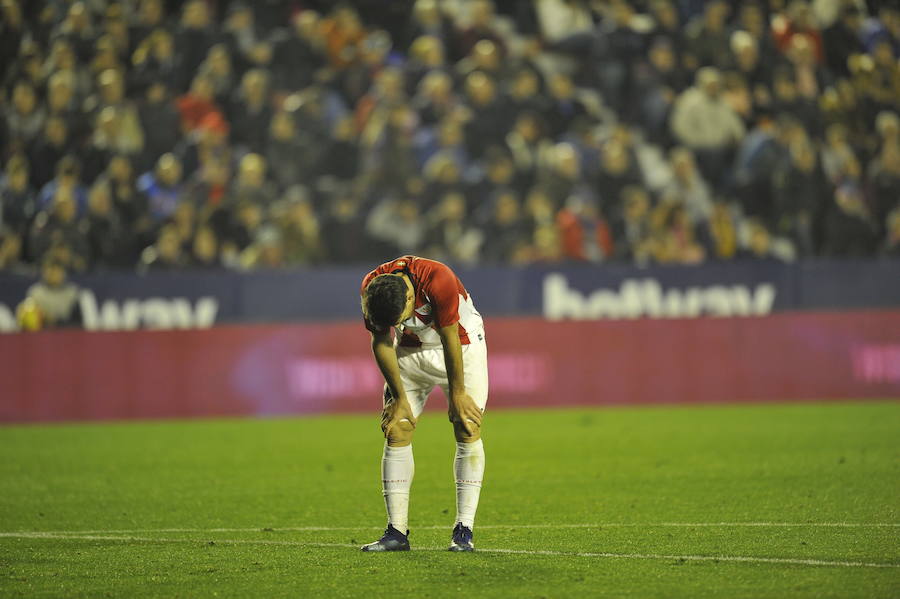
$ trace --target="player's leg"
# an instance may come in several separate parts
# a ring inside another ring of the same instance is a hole
[[[362,551],[400,551],[409,549],[408,534],[408,518],[409,498],[414,472],[414,462],[412,446],[413,424],[407,421],[391,429],[389,438],[385,440],[381,465],[381,478],[388,523],[384,534],[381,539],[362,547]],[[401,377],[414,415],[417,419],[423,410],[430,389],[424,389],[409,368],[404,368],[406,360],[401,359]],[[394,398],[385,384],[384,393],[384,406],[388,405]]]
[[[454,460],[454,474],[456,486],[456,522],[450,547],[451,551],[470,551],[474,549],[472,541],[472,531],[480,495],[485,465],[485,455],[480,426],[470,421],[469,426],[473,430],[469,431],[459,422],[453,422],[454,434],[456,441],[456,454]],[[472,337],[473,342],[463,348],[464,373],[467,393],[483,412],[486,405],[488,393],[487,351],[485,342]]]

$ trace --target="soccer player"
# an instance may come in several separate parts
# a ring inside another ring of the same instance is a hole
[[[417,419],[423,410],[429,394],[436,385],[442,388],[448,400],[448,412],[456,440],[455,470],[457,515],[449,551],[473,551],[472,531],[481,488],[485,461],[481,433],[482,417],[488,393],[487,356],[483,322],[464,286],[449,267],[439,262],[414,256],[404,256],[380,266],[365,276],[361,289],[361,302],[366,327],[371,333],[374,358],[386,381],[381,426],[386,440],[382,460],[382,482],[388,522],[384,535],[378,540],[362,547],[363,551],[409,551],[408,506],[414,467],[412,441]],[[391,329],[396,328],[396,338],[392,340]]]

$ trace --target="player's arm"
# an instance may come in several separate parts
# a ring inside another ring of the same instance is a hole
[[[475,434],[481,425],[482,412],[466,392],[464,377],[464,370],[462,350],[457,323],[436,329],[442,342],[449,388],[449,414],[451,421],[459,422],[462,427],[471,435]]]
[[[386,403],[382,417],[382,429],[387,438],[390,434],[390,429],[401,421],[406,420],[414,427],[416,421],[406,395],[400,374],[399,364],[389,328],[382,331],[372,331],[372,350],[376,363],[388,386],[393,400]]]

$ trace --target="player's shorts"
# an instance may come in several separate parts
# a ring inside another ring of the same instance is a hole
[[[412,347],[396,346],[402,383],[414,415],[417,419],[425,408],[428,396],[435,386],[441,386],[446,398],[450,396],[443,347]],[[480,409],[484,411],[488,395],[487,347],[483,330],[469,333],[470,343],[462,346],[464,377],[466,392]],[[390,391],[385,384],[384,393],[385,403],[391,400]]]

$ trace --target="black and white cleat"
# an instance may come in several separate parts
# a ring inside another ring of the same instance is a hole
[[[472,539],[473,535],[472,530],[465,526],[461,523],[457,523],[453,531],[452,540],[448,551],[461,552],[469,552],[474,551],[474,545]]]
[[[389,523],[384,534],[379,540],[362,546],[360,551],[369,552],[402,551],[409,551],[410,549],[408,538],[409,530],[405,534],[396,529]]]

